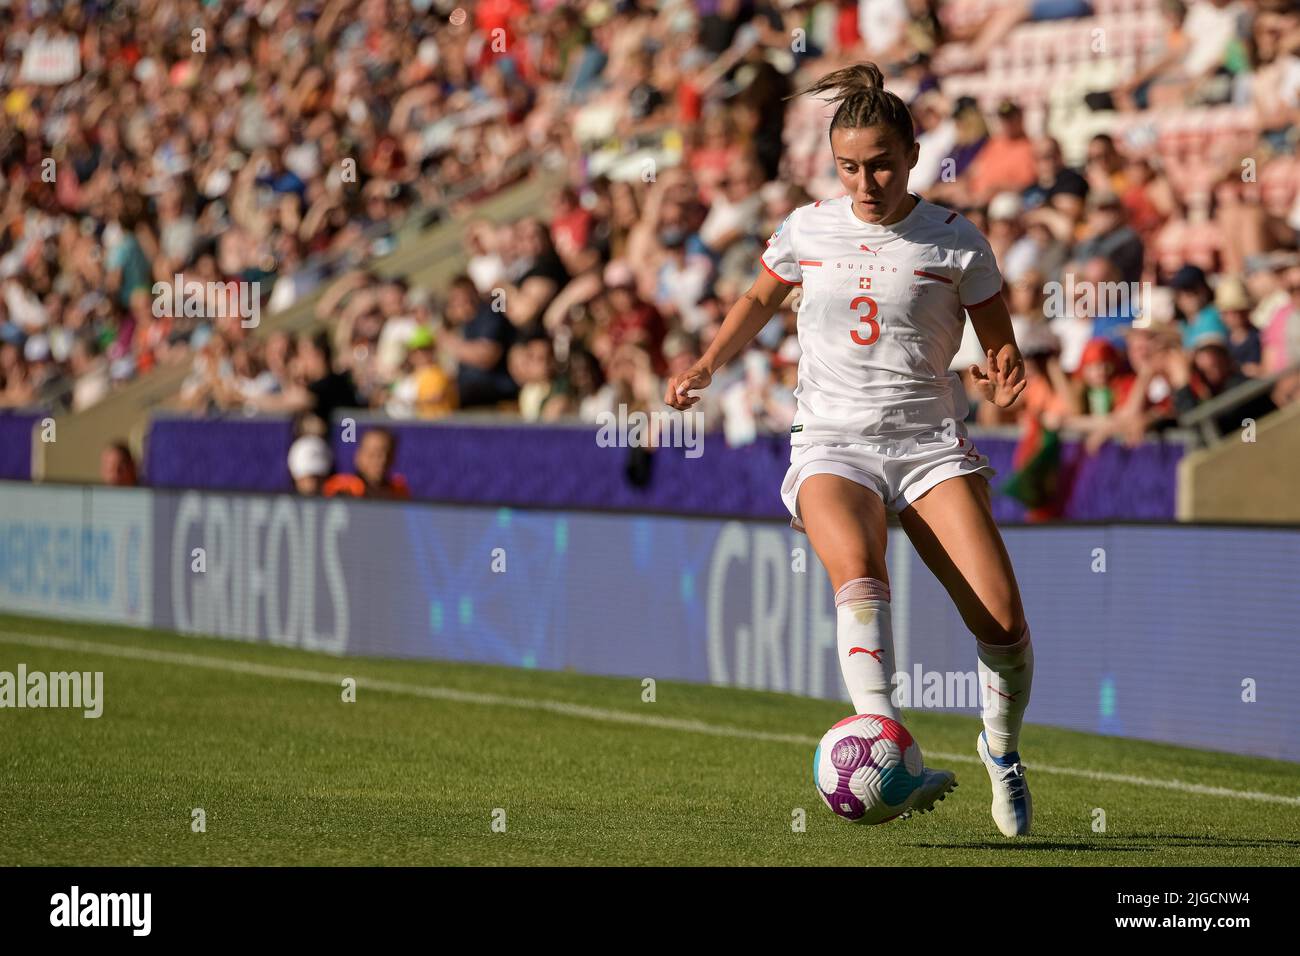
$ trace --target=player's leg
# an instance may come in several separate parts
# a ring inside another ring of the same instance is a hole
[[[899,512],[899,521],[923,560],[949,593],[966,625],[980,643],[1004,647],[1020,641],[1026,622],[1014,570],[992,514],[988,480],[981,474],[960,474],[941,481]]]
[[[813,548],[828,574],[835,593],[839,661],[856,713],[879,713],[899,721],[900,715],[892,699],[894,659],[885,550],[887,537],[885,506],[880,495],[861,484],[840,475],[822,473],[808,476],[798,488],[798,512]]]
[[[893,700],[894,656],[885,550],[887,539],[886,513],[882,497],[862,484],[838,474],[818,473],[805,478],[797,489],[797,513],[819,559],[827,569],[836,594],[838,651],[841,669],[857,714],[883,714],[901,723],[901,716]],[[929,811],[958,785],[952,771],[924,768],[921,783],[912,793],[902,818]]]
[[[1033,651],[1019,591],[1010,559],[993,518],[988,483],[983,475],[963,474],[940,481],[899,513],[900,522],[921,557],[949,593],[968,628],[976,638],[985,730],[976,744],[994,785],[993,815],[1001,831],[1008,836],[1028,833],[1033,809],[1018,752],[1021,726],[1030,695],[1033,673]]]
[[[964,474],[941,481],[900,513],[899,520],[920,556],[949,593],[969,631],[976,637],[981,676],[981,689],[986,701],[984,719],[989,750],[995,757],[1018,749],[1020,728],[1031,691],[1033,659],[1029,633],[1012,564],[992,515],[988,483],[982,475]]]

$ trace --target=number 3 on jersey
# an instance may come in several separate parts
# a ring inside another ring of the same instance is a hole
[[[860,329],[856,328],[851,330],[851,337],[854,343],[865,346],[874,344],[878,340],[880,333],[880,324],[877,320],[879,309],[876,301],[869,296],[863,295],[855,298],[850,305],[850,310],[857,311],[866,306],[865,314],[859,312],[858,321],[868,327],[868,334],[864,335]]]

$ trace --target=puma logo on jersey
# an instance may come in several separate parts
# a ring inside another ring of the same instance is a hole
[[[856,653],[860,652],[869,654],[876,662],[880,663],[880,658],[877,656],[883,652],[883,648],[874,650],[868,650],[861,647],[855,646],[850,649],[848,657]]]
[[[860,244],[860,249],[875,256],[880,251],[877,249],[873,249],[868,246],[864,244]]]

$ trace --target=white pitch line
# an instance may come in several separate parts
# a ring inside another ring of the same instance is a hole
[[[768,742],[815,747],[818,739],[794,734],[785,734],[586,706],[560,701],[509,697],[500,695],[356,677],[358,688],[429,699],[548,712],[576,718]],[[338,686],[342,680],[353,675],[270,665],[248,661],[49,636],[0,631],[0,643],[78,652],[155,663],[180,665],[271,678]],[[1300,797],[1201,785],[1186,782],[1032,763],[1028,768],[1036,772],[1200,795],[1300,806]],[[940,762],[983,764],[978,757],[935,751],[926,754]]]

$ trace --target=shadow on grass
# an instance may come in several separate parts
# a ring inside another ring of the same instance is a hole
[[[1300,840],[1286,839],[1239,837],[1169,833],[1101,833],[1087,839],[1074,841],[1021,839],[1009,839],[997,842],[930,842],[901,844],[914,848],[995,850],[1023,852],[1070,850],[1090,852],[1150,852],[1174,847],[1189,848],[1242,848],[1294,848],[1300,850]]]
[[[1120,852],[1146,852],[1159,848],[1155,846],[1110,846],[1087,842],[1047,841],[1032,841],[1020,839],[1009,839],[1002,842],[954,842],[932,843],[908,843],[899,845],[917,848],[989,850],[1024,852],[1069,850],[1103,852],[1107,853]]]
[[[1162,844],[1186,846],[1257,848],[1284,847],[1300,849],[1300,839],[1289,839],[1258,837],[1239,837],[1169,833],[1127,833],[1111,834],[1097,834],[1097,840],[1138,841],[1158,841]]]

